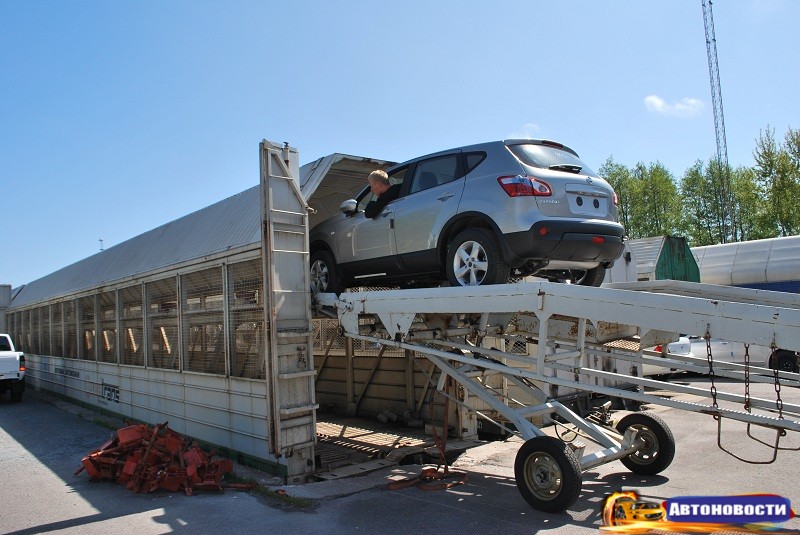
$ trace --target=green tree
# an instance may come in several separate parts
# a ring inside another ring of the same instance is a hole
[[[771,223],[767,207],[764,201],[765,195],[759,183],[756,170],[751,167],[739,167],[732,173],[731,182],[734,204],[733,208],[735,216],[734,220],[736,226],[733,231],[740,241],[744,241],[774,237],[774,227]]]
[[[627,232],[629,233],[631,208],[635,198],[632,196],[633,178],[629,169],[625,166],[614,162],[613,157],[609,157],[602,165],[599,170],[599,175],[607,180],[617,194],[618,202],[618,211],[619,221]]]
[[[716,228],[711,217],[711,182],[710,175],[702,162],[698,160],[691,168],[687,169],[681,181],[680,188],[682,215],[678,224],[678,232],[687,238],[693,246],[709,245],[718,243]]]
[[[796,235],[800,230],[800,207],[797,202],[800,197],[800,134],[790,128],[785,137],[785,143],[779,145],[775,140],[774,131],[768,126],[766,130],[760,132],[753,155],[756,162],[756,171],[759,183],[765,194],[769,220],[779,236]]]
[[[639,162],[632,171],[633,181],[632,195],[634,200],[631,207],[629,237],[634,238],[668,235],[676,233],[681,207],[677,186],[671,174],[661,163],[657,162],[648,166]]]

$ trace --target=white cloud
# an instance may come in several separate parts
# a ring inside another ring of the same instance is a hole
[[[704,104],[700,99],[686,97],[677,102],[671,103],[666,102],[664,99],[657,95],[650,95],[644,98],[644,104],[649,112],[664,115],[686,118],[693,117],[701,113],[704,108]]]
[[[525,138],[536,138],[541,130],[540,125],[533,123],[526,123],[522,125],[521,131],[514,132],[508,135],[506,139]]]

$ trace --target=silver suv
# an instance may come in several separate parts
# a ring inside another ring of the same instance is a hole
[[[531,275],[599,287],[604,275],[623,250],[623,227],[618,223],[616,194],[607,182],[590,170],[572,149],[554,141],[517,139],[485,143],[439,152],[396,165],[387,171],[391,184],[401,184],[399,196],[372,219],[365,217],[364,209],[375,197],[367,185],[357,198],[342,202],[340,213],[316,225],[310,232],[311,270],[314,291],[339,292],[350,286],[386,286],[419,287],[448,281],[450,285],[479,285],[505,283],[511,279]]]

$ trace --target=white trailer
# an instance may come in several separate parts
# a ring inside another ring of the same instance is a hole
[[[800,236],[791,236],[690,248],[699,267],[701,282],[707,283],[796,293],[800,292]]]
[[[350,338],[367,340],[422,353],[442,371],[438,388],[444,393],[447,376],[462,385],[465,395],[454,401],[469,405],[471,397],[479,399],[504,417],[525,441],[515,460],[517,488],[532,507],[549,512],[563,511],[577,499],[582,486],[582,471],[619,459],[633,473],[652,475],[661,472],[671,464],[675,450],[673,434],[660,418],[644,413],[631,413],[612,427],[607,414],[583,418],[545,392],[548,384],[708,414],[718,422],[718,435],[726,418],[775,430],[775,445],[769,444],[773,462],[788,431],[800,431],[800,406],[782,403],[780,387],[800,387],[799,374],[727,363],[715,363],[713,357],[664,359],[648,355],[641,349],[673,340],[681,332],[703,332],[705,336],[800,350],[800,297],[780,293],[738,289],[674,281],[651,281],[596,288],[544,282],[527,282],[497,286],[354,292],[315,295],[316,308],[335,308],[343,332]],[[708,390],[603,370],[602,362],[607,356],[641,365],[649,362],[685,370],[710,373],[712,387]],[[717,389],[716,377],[775,383],[777,399],[758,399]],[[601,446],[600,451],[584,454],[585,444],[568,444],[546,435],[534,421],[544,424],[567,421],[572,429]],[[521,355],[484,347],[483,340],[488,337],[537,342],[536,356]],[[526,390],[535,403],[528,405],[507,398],[491,381],[498,376]],[[672,398],[668,393],[690,393],[708,400],[705,404]],[[622,349],[615,341],[639,336],[639,350]],[[622,383],[639,385],[638,391],[620,387]]]

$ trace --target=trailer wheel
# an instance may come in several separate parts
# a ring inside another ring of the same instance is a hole
[[[582,482],[580,463],[573,451],[562,441],[552,437],[543,436],[533,438],[525,442],[518,452],[515,461],[515,477],[518,489],[524,498],[533,508],[550,513],[562,512],[575,502],[580,493]]]
[[[639,413],[634,413],[621,418],[616,427],[619,433],[624,434],[627,429],[632,427],[638,430],[636,441],[645,441],[642,448],[621,459],[622,464],[634,473],[644,475],[656,475],[668,467],[674,459],[675,451],[675,440],[671,431],[662,419],[654,415]]]
[[[497,241],[491,231],[479,228],[465,230],[459,233],[448,247],[446,266],[448,280],[451,286],[471,286],[508,283],[510,275],[510,267],[505,261]]]
[[[310,266],[311,288],[312,292],[326,292],[339,294],[343,290],[341,279],[338,272],[338,268],[331,253],[323,249],[315,252],[311,255]]]

